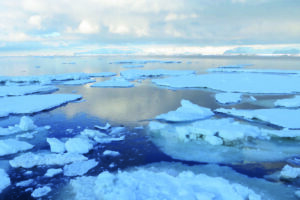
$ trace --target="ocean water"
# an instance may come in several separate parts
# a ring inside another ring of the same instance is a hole
[[[147,135],[146,127],[150,120],[158,115],[179,108],[181,99],[186,99],[196,104],[213,109],[223,107],[216,103],[214,96],[215,91],[200,89],[192,89],[172,90],[153,85],[150,80],[135,83],[137,87],[129,88],[91,88],[89,84],[78,86],[66,86],[58,85],[59,89],[56,93],[73,93],[82,95],[84,101],[71,103],[51,110],[30,115],[37,126],[51,125],[48,135],[41,135],[37,146],[31,151],[36,152],[50,149],[45,139],[47,137],[66,138],[75,136],[86,128],[92,128],[96,125],[104,125],[108,122],[114,127],[124,127],[122,134],[126,136],[125,140],[106,144],[97,145],[88,153],[87,157],[96,159],[100,164],[88,172],[87,175],[96,175],[103,171],[114,171],[134,166],[140,166],[160,161],[175,162],[180,162],[190,165],[201,165],[206,163],[191,162],[176,160],[160,151],[151,141]],[[267,69],[300,70],[300,58],[282,57],[164,57],[119,57],[109,56],[103,57],[99,56],[83,57],[57,57],[0,57],[0,76],[19,76],[53,74],[84,72],[86,73],[113,72],[118,73],[124,69],[121,64],[109,64],[110,62],[122,60],[167,60],[182,61],[182,63],[163,64],[159,63],[147,63],[142,69],[159,69],[194,70],[198,73],[206,73],[207,69],[224,65],[253,64],[246,68]],[[31,168],[32,174],[24,175],[27,170],[22,168],[10,168],[7,161],[11,159],[16,155],[0,156],[0,165],[8,171],[12,184],[0,193],[0,199],[35,199],[30,196],[32,189],[45,184],[52,186],[52,192],[44,199],[57,199],[70,179],[65,177],[61,174],[50,179],[43,177],[49,166],[42,166]],[[242,174],[260,178],[281,169],[285,162],[281,161],[273,163],[256,163],[234,164],[227,165]],[[21,115],[0,118],[0,127],[6,127],[18,123]],[[265,104],[256,104],[244,103],[232,106],[226,106],[227,109],[233,107],[246,109],[265,108]],[[102,157],[102,152],[107,149],[120,152],[121,156],[117,157]],[[28,179],[34,179],[33,185],[25,188],[15,187],[16,183]],[[266,100],[279,97],[272,95],[253,95],[260,100]],[[98,82],[109,78],[96,78]],[[72,133],[66,130],[72,128]],[[108,166],[114,162],[114,167]]]

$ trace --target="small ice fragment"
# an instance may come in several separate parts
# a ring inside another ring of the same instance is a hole
[[[20,121],[20,122],[19,126],[21,130],[26,131],[30,131],[35,129],[36,127],[36,126],[31,118],[26,116],[23,116]]]
[[[233,104],[238,103],[242,100],[241,98],[242,94],[238,93],[217,93],[215,96],[215,97],[217,101],[218,102],[222,104]]]
[[[30,186],[33,182],[35,180],[31,179],[27,179],[29,180],[26,180],[16,183],[16,186],[19,187],[26,187]]]
[[[111,163],[109,166],[111,168],[113,168],[117,165],[115,163]]]
[[[17,153],[21,151],[25,151],[33,148],[34,146],[26,142],[17,140],[15,139],[3,139],[5,140],[0,140],[0,156],[9,155],[9,154],[13,154]]]
[[[103,156],[110,156],[115,157],[120,155],[120,153],[116,151],[109,150],[105,150],[103,153]]]
[[[97,166],[98,164],[99,163],[94,160],[96,159],[92,159],[92,160],[83,161],[75,162],[71,164],[64,166],[64,175],[67,176],[81,176],[88,172],[91,169]]]
[[[43,187],[42,187],[35,189],[31,195],[32,197],[37,198],[47,195],[50,191],[51,193],[51,188],[49,186],[45,186]]]
[[[50,130],[51,128],[51,126],[49,125],[47,125],[43,127],[47,130]]]
[[[101,137],[108,137],[108,136],[107,134],[96,130],[89,129],[85,129],[79,133],[82,134],[80,135],[86,136],[90,138]]]
[[[290,165],[285,165],[283,169],[282,169],[280,173],[280,177],[284,179],[294,179],[298,177],[300,177],[300,168],[291,167]]]
[[[105,126],[101,126],[95,125],[94,127],[101,130],[106,130],[110,128],[112,126],[108,123],[106,123]]]
[[[1,176],[0,183],[0,192],[1,194],[2,190],[9,186],[11,183],[10,179],[8,175],[4,170],[0,168],[0,178]]]
[[[65,144],[65,146],[66,150],[70,153],[76,153],[83,154],[87,153],[93,148],[93,144],[88,139],[76,138],[69,138]]]
[[[62,173],[64,171],[60,168],[56,169],[48,169],[44,176],[47,177],[53,177],[58,174]]]
[[[64,153],[65,151],[65,144],[56,138],[47,138],[47,142],[48,142],[50,146],[51,152],[56,153]]]

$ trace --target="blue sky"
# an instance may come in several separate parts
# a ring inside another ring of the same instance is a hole
[[[300,44],[300,1],[296,0],[11,0],[7,1],[3,0],[0,3],[0,52],[29,51],[56,51],[92,49],[108,46],[128,46],[151,45],[180,46],[196,46],[200,47],[209,46],[272,45],[289,45]]]

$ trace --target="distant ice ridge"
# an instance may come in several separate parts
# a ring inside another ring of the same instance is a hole
[[[0,178],[1,176],[0,183],[0,195],[2,191],[2,190],[9,186],[11,183],[10,179],[8,175],[4,170],[0,168]]]
[[[0,86],[0,97],[11,96],[19,96],[31,94],[38,93],[50,93],[55,91],[59,89],[58,88],[54,86],[50,86],[32,85],[29,85],[25,86]]]
[[[90,86],[93,87],[114,87],[125,88],[134,87],[134,84],[126,80],[122,77],[114,77],[114,78],[102,82],[98,82]]]
[[[173,77],[169,77],[161,79],[156,79],[152,80],[153,83],[160,86],[164,86],[174,88],[207,88],[220,91],[229,92],[241,93],[262,94],[292,94],[300,92],[300,87],[297,86],[300,85],[300,76],[292,75],[265,74],[256,73],[211,73],[213,74],[193,75],[188,75]]]
[[[191,70],[169,70],[161,69],[147,70],[135,69],[131,69],[129,70],[121,71],[120,74],[123,77],[127,80],[134,80],[150,78],[164,76],[179,76],[186,75],[195,74],[195,71]]]
[[[69,94],[49,94],[47,95],[32,95],[13,97],[6,97],[0,98],[0,117],[5,117],[10,115],[11,114],[29,114],[38,112],[54,108],[63,104],[80,99],[83,97],[79,95]]]
[[[218,102],[222,104],[233,104],[237,103],[241,101],[242,94],[238,93],[217,93],[215,96],[215,97],[217,101]]]
[[[122,61],[114,61],[109,63],[112,64],[144,64],[153,63],[168,64],[173,64],[177,63],[178,64],[183,62],[179,61],[165,60],[124,60]]]

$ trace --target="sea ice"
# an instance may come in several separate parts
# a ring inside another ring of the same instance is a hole
[[[64,85],[83,85],[88,83],[92,83],[96,81],[92,79],[79,79],[81,80],[77,80],[65,81],[59,84]]]
[[[26,142],[17,140],[15,139],[7,139],[3,140],[0,140],[0,156],[8,155],[17,153],[21,151],[25,151],[33,148],[34,146]]]
[[[215,97],[217,101],[218,102],[222,104],[230,104],[239,103],[242,99],[241,100],[242,94],[238,93],[217,93],[215,96]]]
[[[126,68],[142,68],[145,66],[143,65],[124,65],[121,67]]]
[[[0,168],[0,178],[1,176],[0,183],[0,192],[1,194],[2,190],[9,186],[11,183],[10,179],[8,175],[4,170]]]
[[[105,150],[103,153],[103,156],[110,156],[115,157],[120,155],[120,153],[116,151],[109,150]]]
[[[153,63],[168,64],[181,63],[181,61],[177,61],[165,60],[124,60],[122,61],[118,61],[110,62],[110,64],[144,64]]]
[[[65,151],[65,144],[56,138],[47,138],[47,142],[48,142],[50,146],[51,152],[56,153],[64,153]]]
[[[181,107],[177,108],[177,110],[168,112],[169,113],[159,115],[154,119],[168,121],[172,122],[176,122],[193,121],[201,119],[208,118],[214,115],[214,114],[210,109],[198,106],[199,105],[194,104],[187,100],[181,100]]]
[[[29,114],[38,112],[50,109],[61,105],[69,102],[77,100],[82,98],[83,97],[79,95],[69,94],[49,94],[45,95],[30,95],[26,96],[10,97],[6,97],[0,98],[0,117],[5,117],[10,115],[11,114]]]
[[[290,75],[298,75],[300,74],[300,70],[288,70],[270,69],[250,69],[234,68],[230,68],[220,67],[218,68],[212,68],[207,70],[207,71],[212,72],[216,72],[233,73],[254,73],[269,74],[273,74]]]
[[[16,186],[19,187],[27,187],[31,185],[34,181],[33,179],[29,179],[27,180],[26,180],[16,183]]]
[[[239,117],[252,121],[259,121],[273,124],[282,127],[293,129],[299,129],[300,127],[300,109],[280,109],[282,108],[266,109],[247,110],[227,109],[222,108],[215,110],[218,112],[226,114],[237,117]]]
[[[20,119],[20,123],[13,126],[9,126],[8,128],[4,128],[0,127],[0,136],[3,136],[10,135],[22,132],[32,131],[36,129],[37,127],[34,123],[32,119],[30,117],[24,116]],[[24,133],[27,134],[32,134],[30,133]],[[17,137],[20,136],[19,134]]]
[[[160,79],[155,79],[151,81],[157,85],[169,87],[174,88],[208,88],[220,91],[229,92],[243,93],[262,94],[287,94],[300,92],[299,84],[300,86],[300,76],[290,75],[265,74],[249,73],[243,73],[239,74],[233,73],[212,73],[214,74],[192,75],[188,75],[175,77],[171,77]]]
[[[57,175],[58,174],[62,173],[64,171],[60,168],[56,169],[48,169],[44,176],[47,177],[53,177]]]
[[[85,138],[81,138],[77,137],[79,138],[71,138],[66,141],[65,146],[66,150],[70,153],[76,153],[83,154],[87,153],[93,148],[93,144],[92,143],[89,139]]]
[[[87,160],[87,158],[81,154],[73,153],[58,154],[52,153],[39,153],[35,154],[30,152],[29,153],[25,153],[21,155],[16,157],[12,160],[9,161],[10,165],[15,168],[20,167],[27,168],[31,168],[35,166],[46,165],[63,165],[74,162],[79,161]]]
[[[42,197],[46,195],[50,192],[51,192],[51,188],[48,186],[45,186],[38,188],[33,191],[31,195],[32,197],[37,198]]]
[[[246,66],[251,66],[251,64],[238,64],[234,65],[226,65],[220,66],[217,68],[228,69],[237,69],[244,68]]]
[[[99,73],[92,73],[88,74],[90,78],[91,77],[110,77],[118,75],[117,74],[113,72],[101,72]]]
[[[94,160],[96,159],[91,159],[93,160],[81,161],[75,162],[71,164],[64,166],[64,175],[67,176],[81,176],[88,172],[91,169],[97,166],[98,164],[99,163]]]
[[[0,86],[0,97],[11,96],[19,96],[31,94],[38,93],[50,93],[55,91],[59,89],[58,88],[54,86],[50,86],[34,85],[30,85],[26,86]]]
[[[280,173],[280,177],[284,179],[294,179],[298,177],[300,177],[300,168],[291,167],[290,165],[285,165],[283,169],[282,169]]]
[[[106,123],[105,126],[101,126],[97,125],[94,126],[95,128],[101,130],[105,130],[105,131],[109,129],[110,127],[111,129],[111,125],[108,123]]]
[[[98,143],[109,143],[115,141],[120,141],[125,139],[125,136],[117,137],[111,137],[111,136],[107,134],[96,130],[88,129],[84,129],[80,134],[83,136],[85,136],[92,139]]]
[[[134,87],[134,84],[128,81],[121,77],[114,77],[114,78],[102,82],[98,82],[90,86],[93,87],[118,87],[125,88]]]
[[[134,69],[130,69],[132,70],[121,71],[120,74],[123,77],[128,80],[134,80],[150,78],[164,76],[181,76],[186,75],[195,74],[195,71],[191,70],[168,70],[162,69],[146,70]]]
[[[286,99],[284,99],[276,100],[274,103],[275,106],[284,107],[300,107],[300,96],[298,95],[292,98]]]

